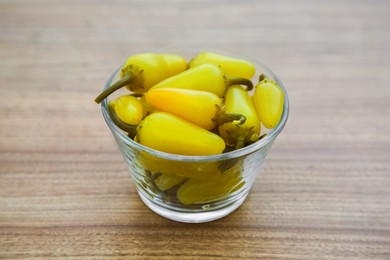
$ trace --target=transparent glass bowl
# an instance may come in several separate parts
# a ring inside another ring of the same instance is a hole
[[[284,92],[284,107],[280,122],[275,129],[266,129],[263,125],[261,134],[268,133],[265,137],[258,141],[241,149],[217,155],[207,156],[187,156],[164,153],[144,146],[129,138],[126,133],[119,129],[111,119],[108,110],[108,100],[106,99],[101,103],[101,107],[104,119],[111,130],[123,156],[129,171],[135,183],[139,195],[143,202],[153,211],[160,215],[169,219],[181,222],[196,223],[206,222],[222,218],[237,209],[245,200],[256,178],[260,172],[262,164],[273,143],[285,125],[288,117],[289,105],[287,93],[282,83],[276,75],[265,66],[251,59],[244,57],[242,58],[252,62],[256,67],[256,76],[252,81],[256,84],[258,75],[264,74],[277,82]],[[169,49],[170,53],[178,54],[184,56],[188,61],[198,53],[205,50],[187,49]],[[117,79],[120,68],[118,68],[108,80],[104,87],[105,90]],[[241,57],[231,53],[216,51],[215,52],[236,57]],[[116,96],[112,95],[111,99]]]

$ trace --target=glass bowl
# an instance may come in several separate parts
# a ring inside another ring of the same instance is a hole
[[[235,210],[244,202],[260,171],[263,163],[273,143],[284,127],[288,118],[289,104],[287,92],[279,78],[268,68],[255,60],[232,53],[210,50],[218,53],[245,59],[253,63],[256,67],[256,77],[263,74],[276,81],[284,92],[284,104],[283,111],[279,124],[273,129],[266,129],[263,125],[261,134],[267,134],[264,138],[246,147],[226,153],[209,156],[188,156],[165,153],[144,146],[129,138],[111,119],[108,110],[108,98],[101,103],[102,114],[118,145],[125,161],[129,172],[135,183],[139,196],[146,206],[161,216],[175,221],[191,223],[198,223],[211,221],[222,218]],[[205,50],[187,48],[177,48],[164,52],[182,55],[188,61],[197,54]],[[120,66],[111,76],[105,84],[104,89],[108,88],[115,80],[119,79]],[[112,100],[118,93],[109,96]],[[257,78],[251,80],[257,83]]]

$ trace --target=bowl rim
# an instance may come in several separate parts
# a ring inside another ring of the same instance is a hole
[[[237,158],[254,152],[264,147],[273,142],[283,129],[287,121],[289,114],[289,100],[288,95],[283,83],[273,71],[265,65],[261,63],[245,57],[245,59],[253,63],[258,71],[260,67],[261,72],[277,82],[284,94],[284,103],[283,110],[280,121],[276,127],[270,130],[270,132],[263,138],[254,143],[239,149],[232,151],[215,155],[199,156],[179,155],[160,151],[150,148],[138,143],[129,137],[112,121],[108,111],[108,98],[104,99],[101,103],[101,110],[104,118],[112,133],[128,146],[139,151],[145,152],[154,156],[165,159],[192,162],[202,162],[222,160]],[[109,87],[111,83],[122,67],[122,65],[114,71],[105,84],[103,90]],[[219,52],[220,53],[241,58],[240,56],[234,54]],[[171,51],[170,53],[175,53]]]

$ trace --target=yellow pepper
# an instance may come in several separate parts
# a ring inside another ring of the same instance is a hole
[[[219,172],[218,176],[212,179],[204,181],[204,180],[189,179],[182,185],[180,187],[177,192],[177,197],[181,203],[186,205],[204,203],[214,201],[225,197],[241,188],[243,185],[241,173],[242,169],[242,165],[236,165],[220,174]]]
[[[146,98],[149,103],[161,111],[168,112],[178,116],[190,122],[209,130],[214,128],[219,125],[236,120],[240,120],[243,124],[245,117],[239,114],[227,113],[222,110],[222,100],[215,94],[211,92],[198,90],[173,88],[159,88],[153,89],[153,88],[146,93]]]
[[[114,107],[116,113],[119,118],[120,119],[124,122],[128,124],[134,125],[138,125],[144,116],[143,105],[139,99],[138,98],[131,95],[125,95],[119,97],[115,100]]]
[[[264,75],[260,75],[260,80],[256,87],[255,92],[252,98],[255,107],[261,121],[265,127],[270,128],[275,128],[279,122],[283,111],[284,101],[284,93],[280,87],[275,81],[265,77]]]
[[[235,121],[219,126],[219,131],[220,135],[226,142],[228,146],[232,146],[236,149],[242,148],[249,143],[258,140],[260,132],[261,125],[257,113],[249,95],[240,85],[235,85],[228,88],[226,92],[225,99],[225,110],[228,112],[241,114],[245,116],[246,120],[242,125],[240,122]]]
[[[182,56],[171,54],[142,53],[129,57],[125,64],[120,71],[120,75],[121,79],[116,82],[98,96],[95,100],[96,103],[99,103],[112,93],[117,90],[125,86],[130,90],[137,93],[142,93],[147,91],[150,87],[163,80],[186,70],[187,66],[187,62]]]
[[[245,78],[250,79],[254,76],[256,70],[253,64],[245,60],[227,56],[211,52],[204,52],[199,54],[189,62],[189,68],[191,68],[203,64],[210,64],[219,65],[225,73],[229,76],[241,77]]]
[[[134,138],[136,134],[136,129],[137,125],[135,125],[129,124],[123,121],[122,120],[117,114],[115,110],[115,104],[116,102],[112,100],[112,101],[109,102],[108,107],[108,111],[111,118],[114,123],[115,124],[122,130],[126,132],[128,132],[128,136],[131,138]]]
[[[182,182],[186,179],[186,177],[178,176],[179,175],[166,174],[162,174],[158,176],[154,182],[157,187],[162,191],[165,191]]]
[[[213,155],[222,153],[225,148],[225,141],[219,136],[185,120],[171,114],[163,112],[156,112],[145,117],[141,122],[137,128],[137,134],[135,140],[141,144],[156,150],[168,153],[183,155]]]
[[[162,158],[149,154],[145,152],[139,153],[138,160],[140,166],[149,171],[153,176],[160,173],[170,175],[174,175],[196,179],[201,180],[208,180],[214,178],[219,171],[219,166],[217,162],[213,161],[202,162],[178,161]]]
[[[156,108],[148,102],[147,102],[145,94],[142,94],[139,98],[140,101],[143,107],[143,117],[144,117],[150,114],[158,111],[157,108]]]
[[[227,77],[221,69],[221,68],[215,65],[211,64],[201,64],[203,65],[196,66],[178,74],[162,81],[153,86],[150,90],[161,88],[177,88],[199,90],[212,92],[213,93],[220,97],[223,97],[227,87],[231,85],[238,84],[246,85],[248,90],[252,90],[253,86],[252,82],[248,79],[236,77]]]

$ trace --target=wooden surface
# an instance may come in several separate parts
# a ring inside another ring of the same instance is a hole
[[[186,259],[390,259],[390,2],[385,0],[275,1],[181,1],[177,0],[159,1],[98,1],[0,0],[0,258],[9,259],[18,258],[121,259]],[[143,51],[154,51],[160,48],[185,45],[219,48],[254,57],[269,66],[280,76],[289,92],[291,107],[290,117],[285,129],[277,140],[246,202],[234,213],[218,221],[197,225],[172,222],[153,213],[139,200],[113,138],[93,100],[113,70],[130,54]]]

